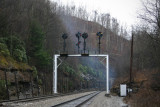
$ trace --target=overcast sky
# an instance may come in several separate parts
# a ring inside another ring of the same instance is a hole
[[[94,10],[98,10],[98,12],[103,13],[110,13],[112,17],[113,17],[117,18],[120,22],[122,24],[126,24],[128,27],[137,23],[138,21],[137,16],[137,12],[139,12],[142,7],[141,6],[141,0],[50,0],[53,1],[60,2],[64,4],[68,4],[71,5],[75,4],[77,7],[80,6],[86,7],[86,9],[90,12],[92,12]]]

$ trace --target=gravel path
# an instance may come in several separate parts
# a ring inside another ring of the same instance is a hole
[[[84,105],[81,107],[129,107],[127,105],[123,103],[123,97],[115,96],[107,97],[105,96],[105,92],[102,92],[96,96]]]
[[[50,107],[54,105],[56,105],[60,103],[68,101],[82,96],[95,92],[96,91],[91,91],[93,92],[87,92],[71,95],[65,96],[52,98],[44,100],[30,102],[26,103],[27,102],[23,103],[4,103],[4,105],[6,105],[8,107]]]

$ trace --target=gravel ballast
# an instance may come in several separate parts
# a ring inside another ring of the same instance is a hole
[[[115,96],[106,97],[105,94],[107,92],[102,92],[96,96],[88,102],[81,107],[128,107],[123,101],[123,97]]]
[[[52,98],[47,99],[38,101],[27,102],[19,103],[3,103],[4,106],[11,107],[50,107],[54,105],[60,104],[60,103],[68,101],[82,96],[95,92],[96,91],[91,91],[93,92],[87,92],[75,94],[71,95],[63,96]]]

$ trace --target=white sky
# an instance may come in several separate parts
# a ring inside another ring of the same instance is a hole
[[[134,25],[138,23],[137,14],[140,10],[142,8],[141,5],[141,0],[52,0],[50,1],[60,2],[64,4],[68,4],[71,5],[75,4],[77,7],[80,6],[86,7],[86,9],[90,12],[92,12],[94,10],[98,10],[98,12],[103,13],[110,13],[112,17],[118,18],[117,19],[122,25],[125,24],[129,27],[132,25]]]

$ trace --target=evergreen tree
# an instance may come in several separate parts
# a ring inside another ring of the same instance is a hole
[[[49,54],[45,48],[44,43],[45,45],[45,35],[42,29],[40,24],[38,22],[34,21],[31,24],[30,29],[30,33],[29,42],[30,40],[29,45],[30,43],[29,48],[29,55],[35,62],[34,64],[37,66],[42,66],[42,67],[46,66],[50,64],[51,58]]]

